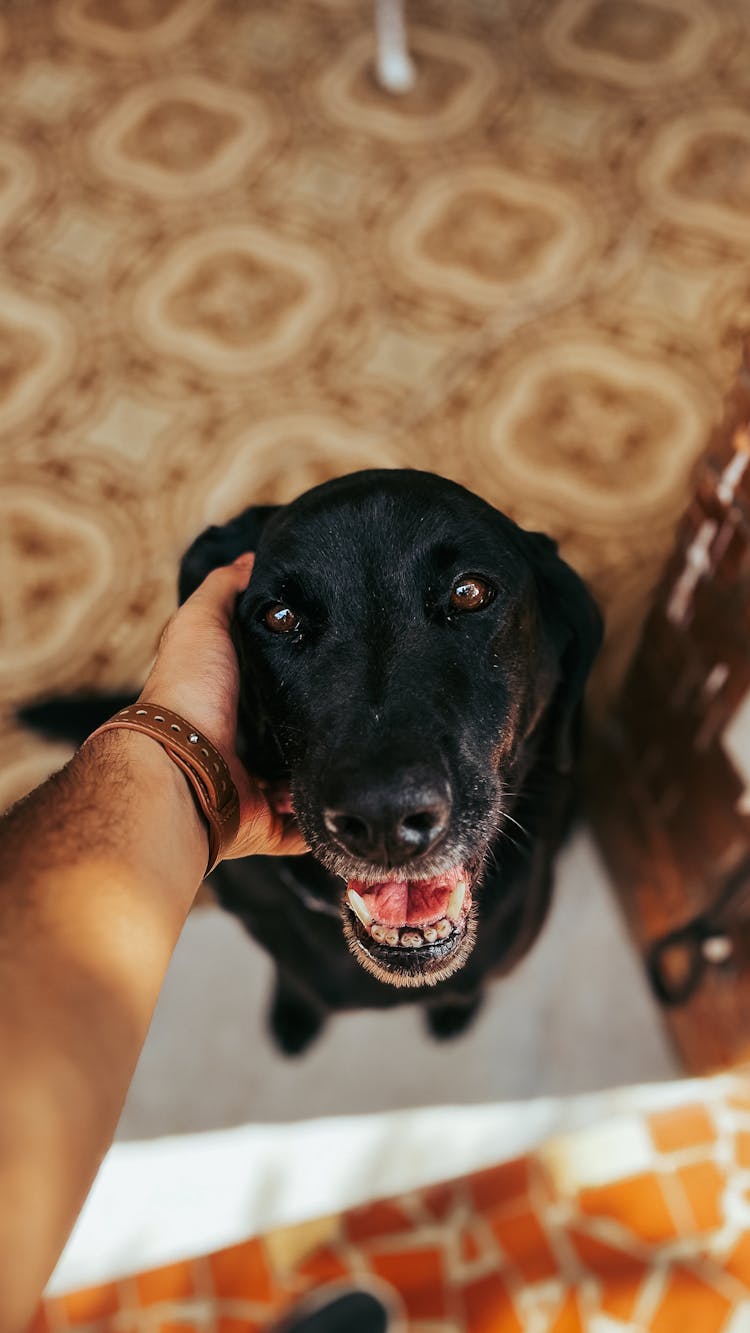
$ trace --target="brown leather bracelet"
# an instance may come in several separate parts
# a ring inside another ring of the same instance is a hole
[[[205,736],[179,715],[163,707],[137,701],[116,714],[96,730],[89,739],[109,730],[124,729],[140,732],[156,740],[185,775],[191,785],[208,824],[209,854],[206,875],[210,872],[236,835],[239,825],[239,800],[237,791],[224,758]]]

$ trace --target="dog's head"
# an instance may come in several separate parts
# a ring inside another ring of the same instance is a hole
[[[356,473],[319,486],[285,507],[249,509],[224,527],[210,529],[197,539],[183,560],[179,590],[184,598],[212,568],[254,548],[257,557],[249,586],[237,603],[236,636],[243,682],[242,716],[249,766],[278,789],[286,785],[294,812],[316,858],[346,882],[340,898],[344,930],[355,957],[380,980],[402,986],[433,984],[455,973],[471,952],[476,926],[476,897],[485,856],[511,810],[531,763],[542,753],[563,770],[572,764],[576,718],[591,664],[601,639],[600,617],[584,585],[544,535],[526,532],[474,494],[429,472],[379,470]]]

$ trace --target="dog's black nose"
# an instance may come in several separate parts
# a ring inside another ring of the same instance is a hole
[[[447,829],[451,811],[451,795],[448,783],[417,772],[408,772],[385,784],[357,785],[350,779],[344,794],[342,782],[337,782],[338,792],[329,788],[324,817],[327,830],[343,848],[358,857],[375,863],[395,866],[423,855],[435,845]]]

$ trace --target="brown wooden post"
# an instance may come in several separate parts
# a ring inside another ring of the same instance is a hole
[[[750,340],[722,421],[696,471],[693,499],[678,528],[675,544],[618,701],[591,741],[588,766],[589,790],[594,829],[630,925],[662,1000],[670,1030],[688,1070],[700,1073],[750,1059]]]

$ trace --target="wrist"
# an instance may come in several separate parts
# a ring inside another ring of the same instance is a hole
[[[123,730],[144,734],[163,748],[172,763],[183,772],[207,824],[208,852],[204,875],[208,874],[235,841],[239,825],[240,811],[238,792],[226,760],[206,734],[183,716],[161,704],[153,704],[142,698],[121,709],[94,734]]]
[[[201,732],[226,760],[233,750],[236,727],[237,703],[224,705],[221,698],[214,702],[208,702],[211,697],[211,684],[205,682],[196,689],[181,689],[158,678],[153,682],[150,677],[136,701],[136,706],[141,705],[164,708],[189,721],[196,730]]]
[[[126,765],[128,792],[122,791],[122,802],[128,817],[127,839],[130,848],[142,839],[156,848],[171,847],[180,851],[177,861],[195,891],[199,885],[206,865],[208,850],[208,826],[199,808],[190,782],[158,741],[140,732],[121,729],[99,732],[88,739],[79,754],[84,758],[87,751],[95,766],[110,771],[114,765]],[[157,818],[159,822],[150,839],[148,835]]]

